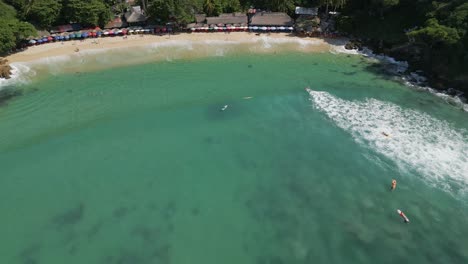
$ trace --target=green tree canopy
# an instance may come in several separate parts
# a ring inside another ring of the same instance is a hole
[[[14,7],[7,4],[0,0],[0,18],[12,18],[16,17],[16,11]]]
[[[17,13],[14,7],[7,4],[0,0],[0,55],[8,52],[15,48],[22,40],[30,36],[35,36],[37,33],[34,27],[29,23],[21,21],[16,18]]]
[[[460,38],[456,29],[439,24],[436,18],[430,18],[426,23],[425,27],[417,30],[414,30],[406,34],[411,38],[415,38],[414,39],[423,43],[427,43],[431,47],[437,44],[441,44],[452,45],[457,43],[460,39]]]
[[[205,0],[203,4],[203,10],[207,16],[216,16],[222,13],[222,7],[219,1],[220,0]]]
[[[85,26],[97,26],[95,25],[103,26],[109,21],[111,17],[110,8],[100,0],[67,0],[64,8],[63,12],[65,19],[71,22],[75,22],[80,23]]]
[[[54,24],[56,21],[62,8],[61,0],[35,0],[32,5],[27,16],[28,20],[35,22],[39,26],[43,28],[47,28]]]
[[[194,13],[201,8],[197,7],[198,2],[191,0],[153,0],[148,3],[147,12],[150,17],[159,22],[167,22],[175,20],[181,24],[190,23],[194,17]]]

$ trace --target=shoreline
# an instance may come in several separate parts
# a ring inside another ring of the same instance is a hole
[[[10,64],[21,63],[33,63],[45,58],[95,53],[109,50],[128,49],[148,47],[159,45],[161,46],[175,44],[175,42],[185,42],[189,45],[206,44],[243,44],[256,43],[260,41],[268,40],[279,43],[298,42],[302,47],[305,52],[328,52],[333,44],[322,38],[301,38],[296,36],[292,36],[288,33],[275,33],[258,35],[254,33],[246,32],[231,32],[229,33],[184,33],[168,35],[129,35],[125,38],[121,36],[101,38],[92,38],[81,40],[72,40],[64,42],[55,42],[29,47],[25,50],[14,54],[9,55],[5,58],[9,60]]]
[[[404,69],[408,67],[407,63],[398,61],[390,57],[375,54],[369,50],[365,52],[345,49],[344,45],[350,40],[344,37],[334,38],[309,37],[305,38],[285,33],[270,33],[260,34],[247,32],[183,33],[167,35],[129,35],[125,38],[121,36],[48,43],[42,45],[29,47],[25,50],[5,57],[10,63],[12,74],[10,79],[0,79],[0,89],[19,83],[28,82],[32,77],[37,78],[47,72],[54,74],[65,72],[85,72],[148,63],[156,61],[170,61],[180,59],[191,59],[250,53],[261,54],[268,54],[289,51],[309,53],[339,53],[363,56],[377,60],[385,64],[400,67],[400,63],[406,63]],[[451,95],[444,91],[425,86],[410,79],[412,73],[398,72],[394,74],[400,77],[406,86],[419,90],[425,90],[444,100],[448,103],[458,107],[468,113],[468,106],[464,97]]]

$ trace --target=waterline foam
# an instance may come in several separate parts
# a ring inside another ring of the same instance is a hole
[[[4,79],[0,78],[0,90],[6,87],[21,84],[19,85],[28,83],[31,79],[33,77],[37,74],[36,73],[29,65],[21,63],[12,63],[11,65],[10,63],[11,70],[11,74],[10,79]]]
[[[426,85],[426,78],[414,72],[407,74],[407,71],[409,66],[406,61],[398,61],[391,57],[384,55],[375,54],[369,49],[364,47],[361,51],[355,50],[346,50],[345,45],[349,40],[343,39],[333,40],[333,45],[330,46],[330,53],[335,54],[344,53],[342,54],[356,55],[360,55],[369,59],[369,61],[385,64],[385,70],[399,78],[405,85],[414,89],[427,91],[448,103],[461,109],[468,113],[468,103],[458,95],[454,96],[443,92],[438,91]]]
[[[333,96],[326,92],[314,91],[309,89],[310,98],[315,108],[323,113],[340,128],[349,132],[358,143],[368,146],[376,152],[394,161],[400,169],[407,172],[416,171],[423,176],[426,182],[457,195],[468,195],[468,131],[454,129],[448,122],[439,120],[428,115],[414,110],[404,109],[394,104],[373,99],[368,99],[364,101],[347,101]]]

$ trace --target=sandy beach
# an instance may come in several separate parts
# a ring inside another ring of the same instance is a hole
[[[323,39],[317,38],[300,38],[284,33],[263,34],[259,35],[254,33],[244,32],[233,32],[231,33],[184,33],[173,35],[130,35],[125,38],[121,36],[91,39],[78,40],[63,42],[58,42],[29,47],[24,51],[8,56],[7,59],[12,63],[16,63],[33,62],[48,57],[56,57],[97,51],[101,50],[141,48],[148,46],[168,43],[169,44],[179,42],[189,42],[194,45],[213,44],[219,44],[254,43],[267,43],[267,47],[266,52],[268,52],[268,42],[287,44],[299,44],[301,50],[305,52],[325,52],[330,50],[330,43]]]

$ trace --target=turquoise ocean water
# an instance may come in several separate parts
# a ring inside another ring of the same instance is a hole
[[[468,114],[428,93],[413,90],[378,72],[367,59],[357,56],[323,53],[279,52],[275,54],[238,53],[229,55],[199,58],[180,58],[98,70],[53,71],[18,87],[24,94],[0,106],[0,263],[16,264],[95,263],[135,264],[144,263],[204,264],[395,263],[468,263]],[[406,225],[396,213],[397,208],[403,210],[412,222]],[[389,189],[392,177],[398,180],[397,189],[391,193]],[[230,106],[224,111],[219,110],[225,104]]]

